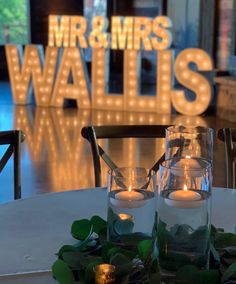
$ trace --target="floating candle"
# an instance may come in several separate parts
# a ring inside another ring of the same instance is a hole
[[[187,155],[186,157],[181,159],[175,164],[171,170],[172,173],[178,176],[181,176],[186,175],[186,172],[189,176],[194,177],[201,176],[203,172],[203,169],[197,160],[198,159],[191,158],[191,156]]]
[[[121,220],[126,220],[133,221],[133,216],[125,213],[122,213],[118,214],[118,215]]]
[[[111,203],[115,206],[125,208],[135,208],[142,207],[146,202],[146,200],[144,200],[144,196],[140,191],[134,190],[131,189],[131,187],[130,185],[128,190],[123,190],[115,194],[115,198],[111,198]]]
[[[142,193],[132,190],[127,190],[129,191],[122,191],[118,193],[115,195],[116,199],[121,200],[133,201],[142,200],[144,196],[143,195]]]
[[[165,200],[166,204],[173,207],[180,208],[194,208],[199,207],[201,206],[203,201],[200,194],[198,192],[190,190],[188,190],[186,185],[185,184],[183,190],[176,190],[170,193],[167,200],[166,198]]]

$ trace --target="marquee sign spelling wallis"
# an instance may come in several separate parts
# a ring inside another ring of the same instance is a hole
[[[205,77],[189,68],[190,63],[194,63],[200,71],[210,71],[213,67],[211,59],[205,51],[196,48],[186,49],[179,53],[173,63],[174,52],[169,48],[172,42],[172,36],[169,30],[172,26],[171,20],[165,16],[159,16],[153,19],[145,17],[112,17],[111,26],[111,34],[107,33],[108,22],[106,18],[99,16],[94,17],[92,21],[92,31],[86,37],[87,21],[83,16],[64,16],[50,15],[49,20],[49,41],[44,54],[42,45],[26,45],[23,56],[23,46],[9,45],[5,47],[14,103],[23,105],[29,103],[34,92],[36,106],[51,106],[62,107],[66,98],[75,99],[79,108],[88,108],[142,111],[150,111],[164,113],[171,113],[171,102],[175,109],[182,114],[195,115],[200,114],[206,110],[211,100],[211,86]],[[140,49],[149,50],[155,50],[157,58],[157,79],[156,96],[140,96],[139,92],[140,76]],[[109,54],[109,49],[119,49],[124,50],[123,72],[124,76],[124,95],[107,94],[108,77],[107,59]],[[178,82],[195,93],[195,100],[190,102],[186,99],[184,90],[174,90],[172,65],[174,65],[174,73]],[[83,49],[92,47],[92,64],[91,87],[83,54]]]

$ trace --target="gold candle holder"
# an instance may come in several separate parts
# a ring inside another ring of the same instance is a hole
[[[108,264],[101,264],[94,267],[95,277],[95,283],[98,284],[102,284],[115,283],[115,266]]]

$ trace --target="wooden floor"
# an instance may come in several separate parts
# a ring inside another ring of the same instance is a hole
[[[214,128],[216,130],[223,127],[236,127],[236,124],[213,116],[204,116],[196,118],[188,118],[181,116],[162,115],[155,113],[119,112],[121,111],[80,110],[73,108],[62,109],[60,108],[45,108],[30,106],[14,106],[12,102],[9,84],[0,84],[0,130],[19,129],[23,130],[26,135],[26,139],[23,145],[21,165],[22,165],[22,191],[23,197],[27,197],[48,192],[64,191],[67,190],[85,188],[94,186],[93,168],[90,150],[88,143],[81,136],[80,132],[82,127],[89,124],[99,125],[104,124],[177,124],[200,125]],[[161,141],[140,139],[126,139],[122,140],[102,141],[102,145],[119,166],[130,166],[135,165],[150,168],[164,151],[165,147],[165,142],[163,138]],[[216,140],[214,152],[214,175],[213,184],[216,186],[225,186],[225,177],[224,150],[222,142]],[[13,199],[13,186],[12,161],[3,171],[0,176],[0,202],[5,202]],[[103,164],[103,184],[106,185],[106,166]]]

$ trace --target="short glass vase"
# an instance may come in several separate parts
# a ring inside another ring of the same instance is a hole
[[[156,223],[156,176],[155,172],[146,170],[145,168],[137,167],[126,167],[108,171],[108,210],[107,214],[108,226],[108,240],[116,244],[116,245],[130,247],[136,246],[139,241],[147,239],[152,239],[154,227]]]

